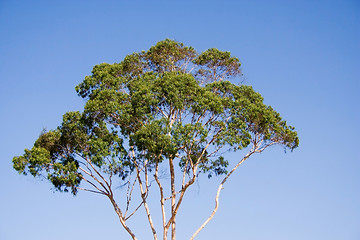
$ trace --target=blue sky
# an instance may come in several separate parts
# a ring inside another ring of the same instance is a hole
[[[30,148],[43,128],[54,129],[61,123],[62,116],[66,111],[81,110],[84,103],[76,94],[74,88],[91,70],[94,64],[120,62],[126,54],[146,49],[165,38],[178,40],[200,51],[213,47],[230,52],[241,60],[245,81],[264,96],[266,103],[272,106],[292,125],[296,127],[300,138],[300,148],[285,154],[281,148],[275,147],[246,162],[227,183],[221,195],[220,209],[212,221],[199,235],[197,239],[296,240],[342,239],[347,240],[360,240],[360,156],[359,152],[360,94],[360,2],[355,0],[330,1],[210,1],[57,1],[1,0],[0,5],[0,107],[1,111],[0,166],[0,240],[32,239],[129,239],[106,198],[82,192],[77,197],[52,191],[49,183],[18,175],[12,168],[12,157],[23,153],[24,148]],[[202,178],[190,191],[178,219],[178,239],[187,239],[210,213],[219,178],[206,179]],[[148,224],[140,217],[130,223],[140,239],[150,239]],[[235,162],[241,155],[232,154],[229,158]]]

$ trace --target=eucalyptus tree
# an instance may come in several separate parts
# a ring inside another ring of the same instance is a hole
[[[220,191],[227,180],[242,163],[252,155],[263,151],[273,145],[280,145],[292,150],[298,146],[299,141],[294,128],[288,125],[273,108],[264,104],[262,96],[251,87],[233,82],[241,76],[240,62],[228,52],[224,52],[214,48],[198,53],[193,48],[176,41],[167,39],[159,42],[148,50],[127,55],[122,62],[111,64],[104,63],[94,66],[91,75],[86,77],[76,88],[78,95],[86,100],[83,112],[68,112],[64,114],[62,125],[54,130],[42,133],[31,149],[25,149],[25,154],[13,158],[13,166],[19,173],[48,178],[56,190],[70,192],[75,195],[81,190],[103,195],[109,199],[121,223],[132,239],[138,239],[127,221],[140,209],[144,209],[154,239],[159,239],[159,228],[164,240],[170,236],[174,240],[176,236],[176,218],[186,192],[193,185],[200,174],[213,175],[222,175],[223,179],[215,196],[215,208],[207,219],[191,237],[192,240],[213,217],[218,208]],[[162,225],[155,227],[148,201],[149,193],[159,197]],[[240,159],[225,159],[224,150],[239,151]],[[121,185],[128,186],[119,198],[114,189]],[[169,178],[161,178],[159,168],[168,170]],[[234,167],[228,170],[229,160]],[[138,198],[133,198],[133,193],[139,193]]]

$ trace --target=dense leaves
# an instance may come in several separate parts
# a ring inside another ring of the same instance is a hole
[[[146,51],[129,55],[121,62],[112,64],[102,63],[94,67],[91,75],[76,87],[77,94],[87,101],[83,112],[69,112],[64,115],[62,125],[55,130],[43,133],[35,143],[33,149],[26,149],[24,155],[13,158],[14,168],[20,173],[46,177],[51,181],[57,190],[70,190],[75,195],[82,179],[86,181],[91,174],[90,167],[109,176],[117,175],[124,180],[133,172],[136,166],[146,166],[150,170],[165,159],[169,159],[179,165],[181,170],[189,173],[195,169],[195,174],[204,173],[209,176],[227,173],[228,161],[218,153],[220,149],[237,151],[247,147],[252,143],[259,152],[272,144],[279,144],[292,150],[298,146],[299,141],[296,132],[271,107],[264,104],[262,96],[249,86],[233,84],[230,80],[241,74],[239,60],[228,53],[212,48],[198,55],[193,48],[178,42],[166,39],[160,42]]]

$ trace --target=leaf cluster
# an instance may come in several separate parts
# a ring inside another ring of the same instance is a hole
[[[124,180],[131,174],[136,166],[147,164],[150,169],[165,159],[176,160],[183,172],[196,174],[196,168],[209,176],[227,173],[228,162],[218,151],[222,149],[236,151],[247,147],[252,143],[259,151],[273,144],[279,144],[292,150],[298,146],[299,142],[296,131],[284,121],[276,111],[264,104],[262,96],[249,86],[232,84],[229,80],[241,74],[240,63],[238,59],[225,52],[212,48],[199,54],[194,49],[176,41],[167,39],[158,43],[148,50],[126,56],[122,62],[111,64],[104,63],[94,66],[91,75],[86,77],[76,88],[78,95],[87,101],[83,112],[69,112],[64,115],[62,125],[55,130],[43,133],[35,143],[32,149],[26,149],[24,155],[13,158],[14,168],[20,173],[42,176],[44,172],[57,190],[64,191],[71,190],[74,195],[82,180],[86,180],[84,173],[89,173],[90,166],[111,176],[117,175]]]

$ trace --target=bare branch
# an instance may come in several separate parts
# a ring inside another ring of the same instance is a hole
[[[165,202],[163,188],[161,183],[158,177],[158,172],[159,164],[160,163],[156,162],[155,171],[154,177],[156,181],[160,191],[160,201],[162,217],[163,226],[163,230],[165,230],[166,220],[166,216],[164,202]]]
[[[95,184],[84,177],[80,174],[80,177],[85,181],[91,185],[99,191],[104,193],[105,195],[109,194],[109,192],[107,188],[106,189],[104,185],[103,185],[101,181],[100,181],[93,175],[84,169],[80,167],[79,168],[80,170],[84,172],[84,173],[92,178],[97,182],[103,187],[105,191],[102,190],[98,188]]]
[[[126,210],[124,216],[126,216],[128,211],[132,196],[132,193],[134,189],[134,187],[136,183],[136,179],[137,180],[136,178],[133,183],[131,189],[130,186],[130,179],[128,182],[127,196],[125,197],[127,197]]]
[[[106,195],[106,193],[92,190],[84,188],[78,187],[76,188],[83,191],[86,191],[99,194],[104,195]]]
[[[185,185],[185,183],[187,169],[189,163],[189,159],[187,159],[185,165],[183,174],[182,187],[183,189]]]
[[[217,193],[215,199],[215,205],[214,209],[211,214],[208,218],[196,231],[191,237],[190,240],[193,240],[198,233],[203,229],[214,216],[218,209],[219,205],[219,198],[220,192],[223,188],[223,186],[227,180],[240,165],[254,153],[257,151],[254,148],[250,150],[249,153],[244,156],[236,165],[224,178],[218,188]]]
[[[157,237],[155,227],[154,227],[150,212],[149,208],[146,201],[147,193],[147,187],[146,185],[146,190],[143,189],[143,184],[140,175],[140,170],[137,164],[135,164],[136,173],[137,173],[138,184],[140,188],[141,197],[143,201],[143,204],[147,214],[148,220],[149,223],[153,234],[154,240],[157,240]],[[146,163],[145,166],[146,168]]]
[[[126,220],[123,216],[120,208],[119,208],[112,195],[109,194],[107,195],[113,206],[115,211],[117,214],[122,225],[125,229],[131,236],[133,240],[137,240],[136,236],[135,235],[131,230],[126,224]]]
[[[132,217],[138,210],[141,206],[143,204],[143,200],[132,213],[127,217],[126,216],[126,212],[124,216],[125,220],[125,221]]]

